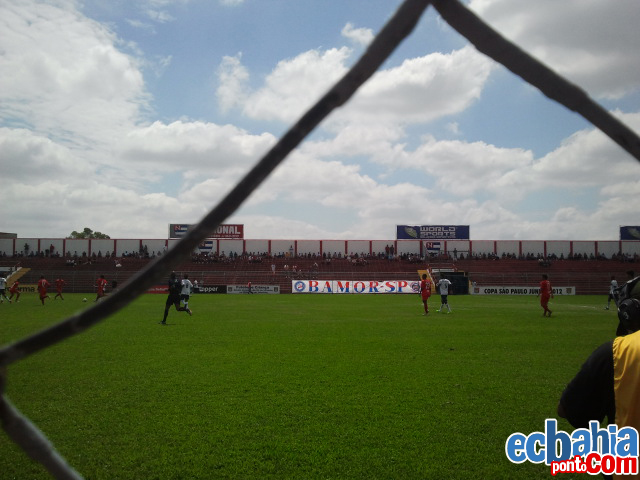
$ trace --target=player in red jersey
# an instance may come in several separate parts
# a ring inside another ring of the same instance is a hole
[[[420,285],[420,292],[422,300],[424,307],[424,315],[427,315],[429,313],[428,308],[428,300],[431,295],[431,283],[428,279],[426,274],[422,274],[422,279]]]
[[[105,290],[107,285],[107,281],[104,277],[104,275],[101,275],[96,284],[97,286],[97,296],[95,300],[96,303],[100,298],[101,298],[106,295]]]
[[[55,282],[57,293],[54,298],[54,300],[58,298],[59,296],[63,301],[64,299],[62,295],[62,290],[65,284],[66,284],[65,280],[61,278],[56,278]]]
[[[39,294],[40,300],[43,306],[45,303],[45,299],[50,297],[47,294],[47,289],[50,285],[50,283],[46,280],[44,276],[41,276],[39,281],[38,282],[37,287]]]
[[[540,298],[540,304],[543,309],[543,316],[551,317],[552,311],[548,307],[549,298],[553,298],[553,294],[551,285],[548,279],[548,275],[544,274],[542,276],[543,279],[540,283],[540,287],[538,295]]]
[[[13,299],[14,293],[16,296],[15,302],[18,303],[19,299],[21,293],[19,289],[19,282],[15,281],[12,285],[9,290],[10,295],[9,298],[10,302]]]

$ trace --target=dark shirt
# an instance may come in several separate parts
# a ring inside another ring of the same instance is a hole
[[[614,369],[613,360],[613,341],[609,341],[597,348],[587,359],[577,374],[566,387],[561,397],[560,403],[564,410],[567,419],[574,428],[588,428],[590,420],[597,420],[602,423],[606,416],[609,423],[615,423]]]

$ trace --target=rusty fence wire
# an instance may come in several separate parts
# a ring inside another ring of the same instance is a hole
[[[480,51],[498,62],[560,104],[584,117],[640,162],[640,136],[594,101],[580,88],[565,79],[504,38],[457,0],[405,0],[377,35],[358,61],[337,83],[300,118],[218,204],[165,255],[157,259],[135,275],[118,291],[99,303],[52,326],[0,349],[0,420],[5,431],[32,459],[40,463],[55,477],[61,479],[79,479],[83,477],[56,451],[54,446],[39,429],[14,406],[5,393],[8,366],[37,352],[82,332],[120,310],[162,279],[176,266],[188,259],[196,247],[246,200],[287,156],[335,109],[345,104],[351,97],[377,70],[403,40],[408,37],[427,8],[432,5],[445,20]]]

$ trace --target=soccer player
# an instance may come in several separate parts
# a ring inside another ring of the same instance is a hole
[[[11,302],[15,293],[16,297],[15,302],[18,303],[19,299],[21,293],[19,289],[19,281],[15,281],[12,285],[9,290],[10,293],[9,300]]]
[[[448,299],[449,289],[451,285],[451,281],[445,278],[441,278],[436,285],[436,288],[439,288],[439,292],[441,297],[441,307],[436,311],[440,312],[443,311],[445,306],[447,307],[448,311],[447,313],[451,313],[451,309],[448,303]]]
[[[548,307],[549,299],[554,297],[552,292],[552,288],[547,274],[543,274],[541,283],[540,281],[540,286],[538,295],[540,298],[540,304],[543,309],[543,316],[551,317],[552,311]]]
[[[104,276],[105,275],[101,275],[96,284],[97,286],[97,296],[94,302],[97,302],[98,300],[106,295],[105,290],[108,282],[107,281]]]
[[[192,282],[188,278],[188,274],[185,273],[181,282],[181,291],[180,298],[183,305],[186,309],[190,312],[188,305],[190,296],[193,290],[193,286]]]
[[[5,277],[1,276],[0,277],[0,303],[4,303],[4,299],[5,299],[10,303],[11,303],[11,299],[7,297],[5,292],[6,290],[7,279]]]
[[[170,307],[174,304],[176,311],[184,311],[191,315],[192,315],[191,310],[187,307],[180,307],[180,299],[182,287],[182,283],[177,277],[175,272],[172,272],[169,279],[168,284],[168,290],[169,294],[166,300],[163,320],[159,323],[166,326],[166,321]]]
[[[37,286],[38,291],[39,293],[39,297],[42,304],[43,306],[45,303],[45,299],[50,297],[47,294],[47,289],[50,285],[50,283],[46,280],[44,276],[42,275],[39,280]]]
[[[431,295],[431,282],[427,279],[427,275],[423,273],[422,278],[420,285],[420,292],[422,300],[424,307],[424,315],[428,315],[429,311],[428,310],[428,300]]]
[[[618,302],[617,298],[618,294],[617,293],[618,285],[617,281],[614,275],[613,277],[612,275],[609,289],[609,293],[607,303],[607,307],[606,305],[605,310],[609,310],[610,306],[611,300],[614,300],[614,304],[618,305],[617,304]]]
[[[62,290],[65,284],[66,284],[65,280],[61,278],[56,278],[55,282],[57,293],[54,298],[54,301],[59,296],[63,301],[64,299],[62,295]]]

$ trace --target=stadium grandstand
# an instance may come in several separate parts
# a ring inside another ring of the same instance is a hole
[[[419,240],[287,240],[209,239],[194,252],[190,259],[174,269],[181,274],[185,273],[200,286],[225,285],[278,285],[280,293],[291,293],[293,280],[345,280],[358,281],[418,279],[418,270],[427,270],[452,279],[456,294],[473,293],[473,286],[537,286],[542,273],[547,273],[555,285],[575,287],[575,294],[606,294],[611,277],[626,279],[628,270],[640,270],[640,241],[541,241],[462,240],[427,242]],[[173,247],[179,239],[63,239],[0,237],[0,268],[10,283],[18,279],[23,286],[35,285],[41,274],[50,280],[61,277],[66,281],[65,291],[72,293],[94,292],[96,279],[103,273],[109,281],[122,285],[151,261]]]

